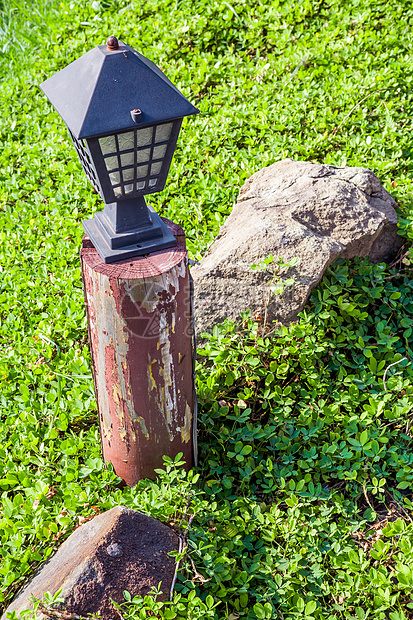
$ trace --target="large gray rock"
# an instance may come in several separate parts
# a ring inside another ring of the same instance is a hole
[[[241,312],[249,308],[253,314],[262,313],[268,290],[269,271],[257,272],[250,268],[272,254],[288,263],[295,257],[301,260],[296,267],[288,269],[283,277],[294,278],[295,284],[284,288],[283,294],[271,296],[268,305],[268,321],[277,320],[285,324],[295,320],[307,301],[311,291],[320,281],[328,265],[337,257],[347,258],[369,256],[373,262],[387,261],[400,247],[403,241],[397,234],[397,218],[394,200],[371,171],[364,168],[343,168],[285,159],[254,174],[241,188],[238,201],[212,246],[199,264],[193,267],[191,272],[195,282],[195,315],[198,336],[226,318],[237,319]]]
[[[37,573],[25,585],[3,615],[2,620],[6,619],[7,612],[16,611],[19,615],[21,611],[32,608],[31,595],[40,600],[45,592],[53,594],[62,589],[61,597],[65,602],[56,604],[54,608],[67,613],[83,616],[100,613],[103,620],[117,617],[110,598],[119,603],[124,602],[123,591],[127,591],[132,595],[146,595],[151,588],[162,582],[163,600],[168,599],[175,570],[175,560],[167,554],[179,548],[179,538],[170,528],[156,520],[136,511],[124,507],[118,506],[94,518],[76,530],[62,545],[46,564],[42,565]],[[48,618],[43,614],[38,614],[38,618]]]

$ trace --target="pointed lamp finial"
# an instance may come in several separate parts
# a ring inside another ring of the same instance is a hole
[[[119,44],[118,40],[115,36],[111,35],[107,40],[107,50],[110,51],[115,51],[119,49]]]

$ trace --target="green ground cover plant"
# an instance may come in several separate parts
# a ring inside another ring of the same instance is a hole
[[[159,603],[156,593],[121,604],[124,620],[145,618],[233,620],[242,619],[413,619],[413,465],[412,442],[413,404],[413,278],[409,255],[412,227],[413,8],[407,0],[162,0],[39,0],[31,5],[21,0],[0,0],[0,219],[1,382],[0,407],[0,612],[27,577],[82,521],[117,504],[125,504],[180,528],[187,540],[173,602]],[[185,227],[191,258],[200,259],[230,212],[241,184],[255,171],[284,157],[371,168],[399,203],[400,234],[407,240],[402,255],[391,265],[372,265],[367,259],[333,263],[295,326],[264,329],[246,312],[240,325],[229,322],[214,328],[201,348],[198,370],[200,466],[185,475],[180,458],[167,460],[156,481],[142,481],[132,489],[123,489],[113,470],[102,463],[90,364],[78,253],[82,232],[81,222],[103,207],[85,177],[61,121],[38,88],[39,83],[95,45],[100,44],[113,33],[156,62],[202,113],[185,122],[165,191],[150,198],[159,212]]]

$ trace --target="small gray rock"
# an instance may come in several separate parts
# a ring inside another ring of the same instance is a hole
[[[109,556],[117,558],[117,557],[121,557],[123,554],[123,550],[120,544],[116,543],[112,543],[114,544],[109,545],[106,550]]]
[[[397,235],[397,217],[394,199],[383,187],[372,171],[364,168],[343,168],[285,159],[254,174],[241,188],[238,201],[214,243],[199,264],[191,268],[194,281],[195,297],[194,303],[197,335],[205,331],[210,332],[215,324],[222,322],[228,317],[233,320],[239,318],[242,311],[251,309],[253,316],[263,312],[265,299],[268,293],[269,272],[256,272],[250,268],[271,254],[287,263],[297,256],[300,264],[289,269],[284,276],[295,280],[294,285],[285,288],[282,294],[271,296],[267,307],[268,321],[277,320],[286,325],[295,320],[304,307],[312,290],[320,281],[326,269],[334,259],[339,257],[350,258],[368,256],[375,262],[385,261],[401,247],[403,240]]]

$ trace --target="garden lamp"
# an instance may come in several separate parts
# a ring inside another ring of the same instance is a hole
[[[40,87],[65,122],[86,175],[105,203],[104,210],[96,214],[94,218],[83,222],[84,229],[105,263],[109,263],[175,246],[175,238],[155,211],[147,207],[144,196],[164,189],[168,173],[175,149],[183,117],[200,112],[175,87],[155,64],[112,35],[104,45],[94,48],[42,83]]]

